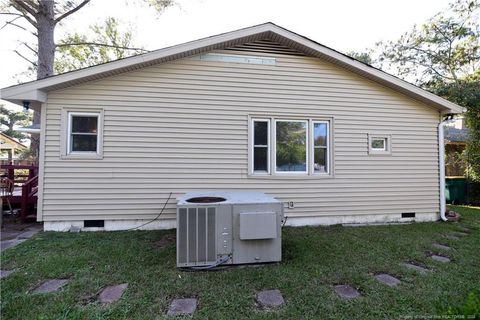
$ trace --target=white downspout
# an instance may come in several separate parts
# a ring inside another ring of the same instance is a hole
[[[448,221],[446,214],[446,210],[445,187],[445,158],[444,135],[444,125],[449,120],[444,120],[439,123],[438,128],[439,163],[439,177],[440,181],[439,185],[440,189],[440,216],[443,221]]]

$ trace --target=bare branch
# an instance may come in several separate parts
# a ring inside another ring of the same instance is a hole
[[[33,8],[28,6],[24,1],[18,0],[16,0],[12,2],[14,8],[21,12],[20,14],[16,14],[24,18],[31,24],[36,28],[37,28],[37,24],[36,20],[37,12]],[[32,17],[31,18],[28,14],[32,15]]]
[[[11,12],[0,12],[0,15],[13,15],[21,17],[23,17],[23,14]]]
[[[15,53],[25,60],[30,63],[35,67],[38,65],[34,62],[30,60],[21,54],[16,50],[14,50]]]
[[[34,17],[36,17],[37,13],[34,8],[30,7],[25,1],[21,0],[15,0],[12,2],[15,8],[19,9],[15,6],[17,6],[27,12]],[[21,11],[20,9],[19,11]]]
[[[38,54],[37,50],[33,49],[29,44],[25,42],[21,42],[21,44],[22,44],[30,50],[36,55],[38,55]]]
[[[27,30],[27,29],[13,22],[15,21],[23,17],[20,17],[22,16],[18,17],[17,17],[9,21],[6,21],[5,23],[0,29],[1,30],[7,26],[10,25],[15,26],[21,29],[26,30]]]
[[[65,18],[79,10],[84,6],[90,2],[90,0],[85,0],[82,2],[77,6],[71,10],[66,12],[57,18],[55,19],[55,23],[57,23],[64,19]]]
[[[150,50],[148,50],[141,48],[129,47],[114,45],[100,43],[92,42],[79,42],[77,43],[63,43],[55,45],[58,47],[77,46],[79,46],[86,45],[106,47],[122,49],[136,51],[148,52]]]

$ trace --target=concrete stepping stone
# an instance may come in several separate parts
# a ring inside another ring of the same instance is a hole
[[[456,232],[452,235],[459,237],[462,237],[467,236],[470,234],[463,232]]]
[[[431,245],[435,248],[445,250],[451,250],[452,248],[446,245],[441,244],[437,243],[434,243]]]
[[[28,239],[12,239],[14,240],[10,240],[2,241],[0,243],[0,251],[3,251],[10,248],[14,247],[23,242],[27,240]]]
[[[20,239],[29,239],[41,231],[38,229],[33,229],[20,233],[17,238]]]
[[[438,255],[433,255],[431,256],[430,257],[430,258],[436,261],[444,263],[447,263],[451,261],[450,258]]]
[[[343,299],[352,299],[356,298],[360,296],[360,294],[357,290],[352,287],[348,285],[338,285],[334,286],[334,288],[335,292]]]
[[[445,235],[444,237],[450,240],[459,240],[459,237],[455,235],[449,234],[450,235]]]
[[[167,316],[192,316],[195,311],[197,307],[197,299],[193,298],[184,298],[180,299],[174,299],[171,303],[167,312]]]
[[[0,237],[2,241],[7,240],[11,240],[16,238],[23,232],[21,231],[2,231],[0,234],[1,235]]]
[[[409,269],[412,270],[416,271],[422,274],[424,274],[428,272],[429,270],[423,267],[410,263],[403,263],[404,266]]]
[[[49,279],[51,280],[47,280],[33,290],[32,293],[36,294],[39,293],[48,293],[55,292],[61,289],[64,285],[68,283],[70,281],[67,279]]]
[[[0,270],[0,279],[6,278],[7,277],[15,271],[13,270]]]
[[[267,290],[261,291],[256,294],[256,300],[260,306],[260,307],[268,309],[271,308],[276,308],[281,306],[285,304],[284,298],[283,297],[281,293],[278,289],[275,289],[271,290]]]
[[[402,282],[398,279],[388,274],[379,274],[375,275],[375,277],[377,280],[391,287],[393,287],[401,283]]]
[[[128,286],[128,283],[124,283],[122,284],[111,286],[109,286],[105,288],[99,293],[98,297],[98,301],[104,304],[110,304],[119,300]]]
[[[472,231],[471,229],[464,227],[458,227],[456,228],[462,232],[464,232],[468,233]]]

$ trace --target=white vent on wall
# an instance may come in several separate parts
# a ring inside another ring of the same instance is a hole
[[[238,63],[246,64],[267,65],[276,65],[276,58],[262,57],[252,56],[236,55],[220,54],[210,53],[206,53],[208,54],[203,54],[193,57],[194,60],[209,61],[215,62]]]

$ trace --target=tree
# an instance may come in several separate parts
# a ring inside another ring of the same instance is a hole
[[[28,125],[31,121],[31,114],[9,110],[2,105],[0,108],[0,122],[3,127],[2,132],[11,137],[23,142],[28,137],[24,133],[18,132],[14,130],[14,126],[24,126]]]
[[[412,31],[406,33],[397,40],[379,43],[377,49],[381,52],[377,62],[385,68],[394,69],[398,75],[408,80],[413,80],[421,87],[445,98],[466,108],[465,118],[469,133],[469,140],[463,156],[467,164],[467,170],[471,178],[480,182],[480,0],[455,0],[446,12],[439,13],[430,19],[420,27],[415,26]]]
[[[373,65],[374,63],[374,59],[372,56],[372,51],[370,50],[366,50],[368,51],[360,52],[350,51],[346,53],[346,55],[364,63],[369,65]]]
[[[54,73],[59,74],[103,63],[141,53],[147,52],[147,50],[133,45],[133,33],[131,29],[121,30],[119,21],[112,17],[108,17],[103,24],[95,24],[89,27],[90,34],[81,34],[77,32],[67,34],[56,45],[56,51],[54,63]],[[28,69],[21,74],[31,77],[36,73],[37,66],[36,63],[31,63]],[[31,47],[35,50],[36,46],[32,43]]]
[[[398,75],[405,78],[412,78],[420,85],[424,85],[433,80],[458,83],[459,79],[475,73],[480,67],[480,23],[480,0],[456,0],[449,6],[449,10],[437,14],[420,27],[414,26],[412,31],[406,33],[395,41],[379,42],[377,46],[381,52],[378,62],[385,68],[394,68]]]
[[[12,19],[4,24],[19,27],[26,31],[28,30],[15,22],[20,19],[27,21],[33,29],[32,33],[37,37],[37,48],[36,52],[37,58],[36,67],[37,79],[42,79],[54,75],[54,62],[55,52],[57,47],[54,41],[54,34],[56,26],[61,23],[65,19],[78,11],[88,4],[91,0],[83,0],[79,2],[72,0],[57,1],[49,0],[3,0],[0,3],[0,14],[12,16]],[[174,4],[173,0],[142,0],[142,2],[154,8],[157,12],[161,12],[166,8]],[[39,135],[32,135],[32,148],[38,149],[39,143]],[[40,124],[40,110],[34,110],[33,124]],[[30,50],[34,49],[27,45]]]

